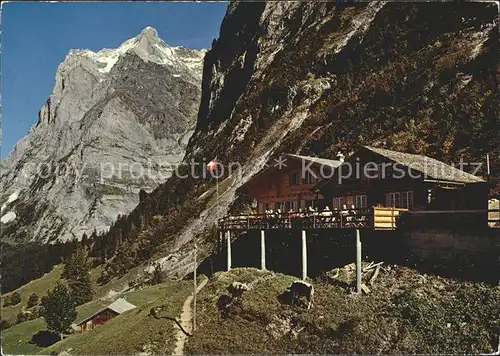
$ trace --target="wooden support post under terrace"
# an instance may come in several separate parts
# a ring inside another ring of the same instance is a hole
[[[261,269],[264,270],[266,269],[266,256],[265,237],[265,231],[263,230],[261,230],[261,237],[260,235],[261,241],[260,245],[261,247]]]
[[[227,231],[226,233],[227,249],[227,271],[230,271],[231,269],[232,264],[231,247],[231,231]]]
[[[306,231],[304,230],[302,230],[302,235],[301,239],[302,245],[302,278],[304,281],[307,277],[307,246]]]
[[[361,268],[362,270],[361,261],[361,249],[362,249],[360,237],[360,232],[357,228],[356,231],[356,283],[357,293],[361,293],[362,292],[361,287]]]

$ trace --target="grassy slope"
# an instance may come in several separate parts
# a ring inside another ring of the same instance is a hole
[[[104,298],[119,292],[124,291],[130,286],[130,282],[134,281],[140,273],[140,271],[144,266],[139,266],[132,269],[124,276],[120,278],[113,278],[107,283],[101,286],[96,289],[95,298]],[[96,280],[99,276],[103,268],[104,267],[100,266],[98,271],[94,271]]]
[[[369,295],[355,295],[325,279],[312,281],[315,287],[314,306],[308,311],[281,304],[278,298],[296,277],[249,268],[234,269],[230,272],[218,272],[198,296],[198,328],[194,338],[189,338],[185,351],[190,354],[295,353],[468,353],[491,352],[496,345],[495,334],[500,331],[500,287],[492,287],[477,283],[461,282],[434,276],[425,276],[406,268],[392,266],[381,271]],[[5,331],[3,338],[5,354],[46,354],[71,349],[72,354],[100,355],[149,353],[166,354],[173,350],[176,327],[169,319],[156,319],[148,315],[151,306],[168,305],[168,311],[161,315],[179,316],[183,302],[191,291],[191,281],[177,281],[125,293],[122,297],[139,306],[88,333],[72,335],[46,349],[28,343],[33,334],[46,329],[43,320],[38,319],[17,325]],[[220,295],[229,295],[227,288],[234,280],[252,285],[252,289],[230,308],[229,318],[221,318],[217,306]],[[78,322],[110,302],[95,300],[78,308]]]
[[[168,335],[175,335],[170,331],[174,327],[171,322],[165,319],[159,320],[146,316],[152,306],[166,304],[170,306],[170,315],[175,316],[179,314],[185,299],[190,292],[191,282],[186,281],[170,282],[136,291],[128,292],[120,296],[139,307],[90,332],[82,334],[74,334],[46,349],[29,343],[33,335],[46,329],[44,321],[40,318],[16,325],[4,331],[3,338],[3,348],[5,353],[14,354],[31,354],[38,353],[47,354],[54,350],[60,351],[72,348],[79,354],[127,354],[137,352],[136,347],[148,342],[153,343],[156,339],[165,340],[165,345],[157,345],[159,352],[173,345]],[[110,300],[102,300],[98,299],[85,304],[77,308],[78,313],[76,321],[84,319],[111,302]]]
[[[421,275],[410,269],[392,266],[389,270],[383,270],[371,288],[372,292],[368,295],[351,294],[343,288],[324,281],[315,281],[314,307],[308,311],[281,304],[277,298],[295,278],[277,273],[273,279],[262,281],[250,291],[244,293],[242,298],[231,308],[229,317],[222,319],[217,310],[217,301],[220,296],[228,293],[226,288],[233,281],[247,282],[270,273],[250,269],[234,270],[228,273],[218,273],[213,281],[205,287],[198,299],[198,330],[194,337],[190,338],[186,346],[186,352],[191,354],[246,353],[362,353],[487,353],[496,348],[498,340],[496,336],[500,331],[500,287],[493,287],[477,283],[460,282],[434,276]]]
[[[36,333],[47,329],[43,318],[38,318],[36,319],[12,326],[8,329],[3,331],[2,343],[3,351],[8,354],[33,354],[42,350],[43,348],[29,342]],[[82,305],[77,308],[78,313],[77,317],[77,321],[85,318],[109,303],[97,300]]]
[[[11,295],[15,292],[21,293],[21,303],[14,306],[2,307],[1,313],[2,319],[7,320],[9,323],[14,324],[18,313],[24,308],[26,308],[28,299],[31,294],[34,293],[38,295],[40,300],[46,294],[48,290],[54,287],[54,286],[60,278],[62,271],[62,266],[58,265],[51,271],[43,276],[28,283],[17,289],[2,296],[2,306],[3,304],[3,299]],[[141,267],[137,267],[121,279],[114,279],[105,285],[96,287],[95,298],[102,298],[128,288],[128,282],[133,279]],[[95,282],[99,276],[102,270],[102,266],[100,266],[91,270],[91,279]]]
[[[6,320],[12,324],[16,322],[17,315],[22,309],[27,307],[28,298],[33,293],[37,294],[40,300],[46,294],[48,290],[54,287],[54,286],[60,278],[62,271],[62,265],[56,265],[50,272],[39,278],[34,280],[11,292],[5,294],[2,298],[2,306],[3,304],[3,299],[17,292],[21,295],[21,303],[14,306],[2,307],[2,319]],[[98,288],[96,292],[96,297],[104,296],[112,287],[116,287],[119,282],[113,281],[114,283]],[[102,270],[101,265],[91,271],[91,277],[94,282],[96,281]]]
[[[14,323],[18,313],[23,309],[21,308],[26,307],[29,296],[33,293],[37,294],[41,298],[50,289],[55,285],[62,272],[62,266],[55,266],[54,269],[40,278],[36,279],[17,289],[9,293],[6,293],[2,298],[2,306],[3,304],[3,299],[17,291],[21,296],[21,303],[14,306],[2,307],[2,319],[6,320],[10,323]]]
[[[19,354],[31,354],[39,352],[43,348],[29,342],[34,334],[47,329],[42,318],[34,319],[11,327],[3,332],[3,338],[2,345],[6,353]],[[37,279],[5,295],[8,296],[15,292],[20,293],[22,301],[18,305],[2,308],[2,319],[8,320],[9,322],[14,323],[19,312],[26,307],[28,298],[32,293],[36,293],[40,298],[57,283],[62,272],[62,266],[56,266],[52,271]],[[94,300],[77,308],[78,313],[76,322],[85,318],[111,302],[113,300],[118,298],[118,294],[128,287],[128,282],[136,277],[139,267],[130,271],[127,275],[120,279],[114,279],[104,286],[97,286]],[[139,306],[152,301],[163,296],[163,288],[153,287],[144,290],[129,292],[125,294],[126,299],[132,303]],[[101,272],[102,267],[97,267],[91,271],[91,276],[92,280],[96,281]]]
[[[272,319],[274,314],[278,314],[281,307],[276,297],[298,278],[277,273],[274,278],[267,280],[272,274],[271,272],[258,270],[250,268],[238,268],[229,272],[217,273],[215,279],[208,284],[200,293],[198,300],[198,329],[194,337],[188,340],[186,347],[186,352],[192,354],[200,354],[205,353],[212,354],[283,353],[273,348],[271,344],[267,343],[266,324]],[[235,312],[243,314],[241,318],[229,318],[221,321],[217,308],[217,302],[219,297],[224,294],[228,295],[227,287],[234,281],[245,283],[250,283],[258,279],[262,281],[256,283],[253,289],[244,295],[241,308]],[[261,323],[256,320],[266,321]]]
[[[134,354],[145,351],[157,354],[170,354],[174,347],[176,327],[173,322],[167,319],[156,319],[148,315],[151,308],[155,306],[164,305],[169,306],[169,311],[160,315],[179,316],[182,308],[182,304],[191,291],[192,283],[188,281],[178,281],[159,285],[139,291],[127,293],[124,297],[129,301],[141,307],[127,312],[99,327],[83,334],[75,334],[62,341],[57,343],[46,349],[42,350],[40,354],[48,354],[52,351],[60,352],[69,348],[73,349],[72,354],[103,355],[123,354],[122,355]]]

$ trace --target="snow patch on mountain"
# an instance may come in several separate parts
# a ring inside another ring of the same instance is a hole
[[[163,65],[168,65],[176,68],[180,71],[189,72],[200,72],[195,75],[201,80],[201,75],[204,57],[206,50],[202,50],[196,51],[187,49],[181,46],[170,46],[163,41],[158,35],[157,30],[151,27],[146,27],[139,35],[122,43],[117,49],[103,49],[97,52],[89,50],[72,50],[68,56],[83,56],[92,60],[95,64],[97,69],[101,74],[105,74],[109,73],[121,57],[126,53],[133,52],[146,62],[151,62]],[[180,77],[180,75],[174,75],[174,77]]]
[[[15,220],[16,218],[17,217],[15,212],[11,211],[12,212],[9,212],[3,216],[2,216],[0,220],[2,224],[7,224]]]
[[[17,192],[12,193],[8,198],[6,202],[2,205],[0,212],[1,214],[8,206],[8,205],[18,200],[19,196],[19,191],[15,191]]]

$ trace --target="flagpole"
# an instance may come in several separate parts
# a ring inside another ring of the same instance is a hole
[[[220,240],[219,231],[219,221],[220,217],[219,198],[219,186],[218,175],[217,160],[217,156],[215,157],[216,167],[215,165],[216,173],[216,219],[217,217],[216,225],[216,229],[217,239],[219,239],[219,249],[221,245],[222,247],[222,241]]]
[[[215,157],[216,165],[216,192],[217,216],[217,226],[219,221],[220,216],[219,201],[219,186],[218,175],[217,160],[217,156]]]
[[[194,245],[194,271],[193,273],[194,277],[193,284],[194,288],[193,295],[193,324],[192,328],[193,334],[196,329],[196,298],[197,292],[196,294],[197,284],[197,249],[196,236],[193,237]]]

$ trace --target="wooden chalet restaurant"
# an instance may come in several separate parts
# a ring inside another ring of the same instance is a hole
[[[287,154],[282,161],[261,171],[242,187],[253,197],[254,212],[248,214],[224,217],[218,221],[221,242],[225,238],[227,250],[227,269],[232,266],[231,234],[260,230],[260,268],[266,269],[266,237],[274,231],[296,231],[301,243],[301,267],[303,280],[308,276],[307,234],[321,231],[334,233],[338,230],[356,238],[356,259],[358,267],[358,291],[360,290],[361,236],[376,231],[389,234],[403,231],[424,230],[442,229],[446,228],[467,231],[473,229],[488,230],[488,195],[490,184],[483,179],[430,157],[365,146],[345,160],[340,153],[337,160]]]

